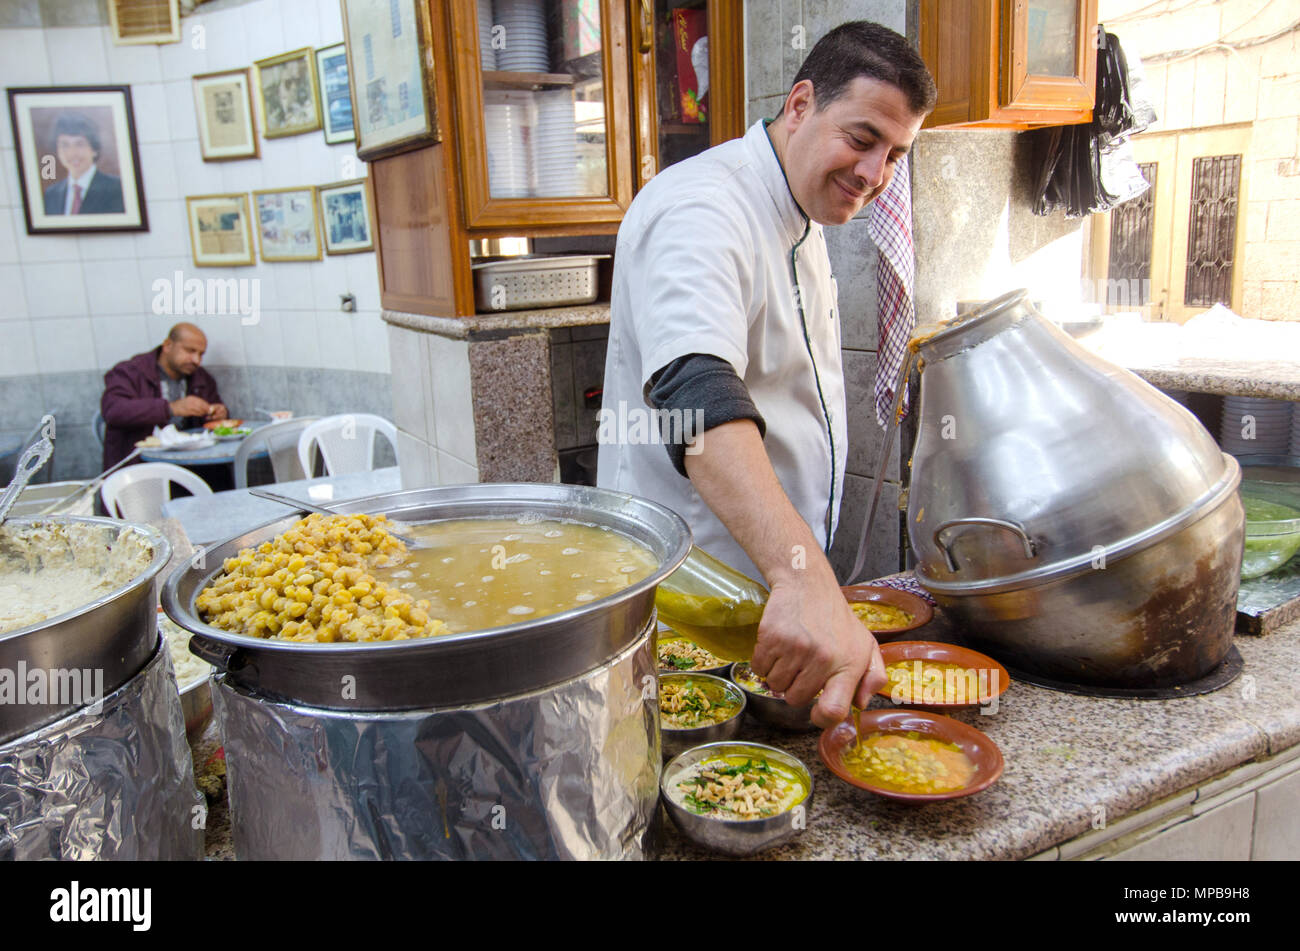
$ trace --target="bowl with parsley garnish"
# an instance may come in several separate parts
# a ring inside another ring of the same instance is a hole
[[[813,783],[810,771],[799,759],[777,748],[757,743],[728,741],[706,744],[686,751],[668,763],[661,776],[661,795],[672,821],[688,839],[707,848],[732,856],[750,855],[790,840],[804,828],[812,801]]]
[[[720,677],[706,674],[668,673],[659,675],[659,709],[662,744],[665,758],[673,757],[694,745],[734,738],[739,731],[746,702],[744,694],[736,685]]]

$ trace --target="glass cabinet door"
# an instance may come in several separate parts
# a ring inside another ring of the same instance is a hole
[[[629,165],[631,149],[626,67],[625,18],[615,0],[461,0],[460,14],[471,29],[456,32],[470,41],[456,51],[458,96],[464,120],[460,133],[468,226],[495,227],[616,221],[630,199]]]
[[[1095,77],[1095,38],[1092,25],[1096,23],[1097,0],[1003,0],[1002,23],[1003,40],[1001,105],[1005,107],[1038,108],[1093,108]]]

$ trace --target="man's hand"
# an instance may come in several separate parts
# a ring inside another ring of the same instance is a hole
[[[774,583],[759,628],[758,643],[751,664],[774,691],[784,691],[787,701],[796,707],[809,703],[822,691],[812,718],[818,726],[829,727],[846,718],[852,704],[864,709],[874,691],[887,682],[877,642],[851,610],[832,574],[828,578],[818,565],[810,565],[800,573]]]
[[[740,418],[708,430],[698,442],[699,453],[685,455],[687,471],[696,490],[757,566],[770,586],[771,596],[764,611],[752,665],[774,690],[784,690],[792,704],[807,704],[821,690],[822,695],[813,714],[814,723],[827,728],[847,716],[852,700],[862,707],[886,680],[878,646],[869,631],[852,613],[811,529],[791,504],[773,470],[755,423]]]
[[[211,404],[196,395],[188,395],[178,400],[168,403],[172,416],[187,417],[207,417],[211,409]]]
[[[228,418],[228,413],[227,409],[223,404],[217,403],[209,404],[209,408],[206,415],[209,420],[220,420]]]

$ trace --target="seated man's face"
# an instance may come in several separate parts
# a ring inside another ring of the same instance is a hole
[[[187,332],[181,335],[180,339],[174,341],[169,339],[165,340],[162,346],[161,356],[166,365],[183,376],[191,375],[200,365],[206,349],[206,339],[202,336]]]
[[[60,134],[57,139],[56,148],[59,161],[65,167],[72,178],[80,177],[88,171],[95,162],[96,154],[86,136]]]

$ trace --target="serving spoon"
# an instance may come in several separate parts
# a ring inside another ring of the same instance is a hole
[[[316,513],[328,516],[335,516],[341,513],[297,499],[255,488],[248,488],[250,495],[296,508],[302,511]],[[401,534],[385,526],[385,530],[390,535],[403,543],[410,549],[423,549],[431,547],[427,542],[405,534]]]
[[[0,497],[0,525],[4,522],[10,510],[33,475],[42,468],[53,452],[55,420],[52,415],[45,415],[40,424],[41,438],[28,447],[19,459],[13,479]]]

